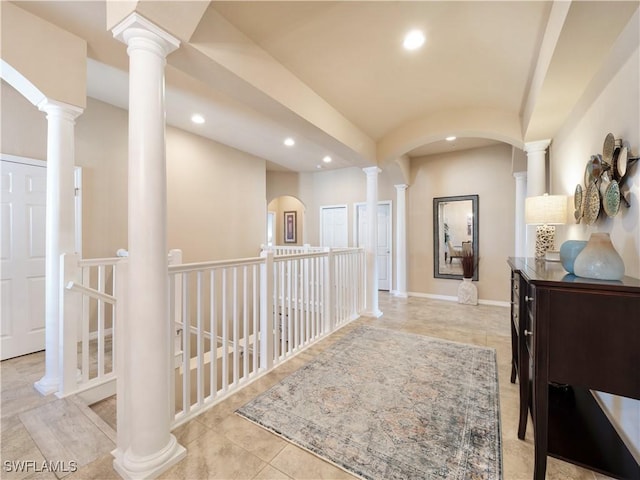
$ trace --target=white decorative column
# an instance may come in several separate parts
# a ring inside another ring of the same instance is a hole
[[[515,257],[522,257],[526,256],[526,234],[525,211],[525,201],[527,190],[527,172],[515,172],[513,175],[516,181],[515,190]]]
[[[397,212],[396,219],[396,295],[402,297],[407,297],[407,248],[406,225],[406,196],[407,184],[393,185],[396,189],[396,206]]]
[[[378,293],[377,240],[378,192],[378,175],[381,170],[377,167],[369,167],[363,169],[367,177],[366,201],[367,207],[367,230],[368,228],[367,243],[365,246],[366,254],[366,305],[364,315],[371,317],[380,317],[382,314],[378,307]]]
[[[185,456],[186,452],[170,432],[170,398],[169,377],[171,373],[169,313],[168,302],[167,200],[165,145],[165,110],[164,71],[167,55],[179,46],[179,41],[135,12],[113,29],[113,36],[126,43],[130,60],[129,73],[129,151],[128,184],[128,314],[122,323],[119,339],[123,352],[124,363],[118,371],[118,396],[124,395],[124,415],[129,421],[127,438],[119,436],[114,463],[115,470],[125,478],[153,478]]]
[[[74,133],[75,119],[83,112],[82,108],[46,99],[37,106],[46,113],[47,123],[47,149],[45,270],[45,374],[34,386],[41,394],[46,395],[57,391],[61,380],[62,368],[62,358],[59,351],[60,335],[60,292],[61,288],[60,267],[60,256],[64,253],[73,253],[75,246],[75,212],[74,169],[75,138]]]
[[[546,191],[546,153],[547,149],[550,144],[550,140],[540,140],[542,141],[529,142],[525,144],[525,151],[527,155],[527,196],[536,196],[543,195]]]

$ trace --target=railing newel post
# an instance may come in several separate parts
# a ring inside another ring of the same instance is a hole
[[[324,333],[329,333],[333,331],[335,325],[334,302],[334,279],[335,275],[334,260],[335,255],[331,246],[324,249],[326,253],[325,266],[324,291],[324,310],[323,314],[324,320]]]
[[[273,311],[274,305],[273,300],[274,282],[274,258],[273,251],[263,251],[260,256],[265,259],[260,268],[260,333],[259,337],[260,357],[260,369],[270,370],[273,366],[274,360],[274,324]]]
[[[82,297],[66,288],[71,282],[78,283],[82,282],[82,272],[79,266],[80,256],[76,253],[62,253],[60,259],[59,324],[60,330],[59,334],[61,354],[59,356],[59,370],[61,377],[57,396],[63,397],[72,393],[78,389],[77,347],[78,339],[79,317],[82,312]]]

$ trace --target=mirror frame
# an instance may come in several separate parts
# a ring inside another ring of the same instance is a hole
[[[472,207],[473,220],[472,233],[473,250],[476,260],[476,266],[474,273],[473,280],[477,281],[479,277],[479,195],[473,195],[438,197],[433,197],[433,226],[434,262],[434,278],[453,279],[463,279],[462,274],[454,274],[440,273],[439,263],[441,243],[440,240],[441,236],[438,230],[439,224],[439,212],[441,203],[449,203],[457,201],[472,201]]]

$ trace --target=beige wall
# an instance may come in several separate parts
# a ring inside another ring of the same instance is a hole
[[[168,128],[167,133],[167,149],[169,248],[182,248],[185,262],[251,257],[259,255],[261,244],[265,242],[266,232],[266,220],[265,161],[232,148],[174,128]]]
[[[40,111],[30,103],[11,86],[3,81],[0,81],[0,104],[1,108],[0,125],[0,148],[2,153],[42,160],[46,158],[47,140],[46,133],[47,121],[44,113]]]
[[[16,71],[22,82],[27,81],[30,85],[30,99],[33,104],[39,103],[43,97],[83,108],[86,103],[86,69],[87,47],[86,41],[26,11],[7,1],[1,1],[0,6],[2,59]],[[11,76],[13,81],[19,81],[9,72],[2,72]]]
[[[601,153],[605,136],[610,132],[616,137],[624,140],[633,156],[640,155],[640,58],[637,40],[639,27],[636,20],[635,29],[628,42],[632,45],[626,48],[627,54],[622,57],[618,65],[605,64],[605,69],[599,75],[604,88],[590,89],[572,117],[553,140],[550,149],[550,168],[552,193],[573,196],[577,184],[582,182],[586,164],[592,154]],[[622,206],[619,214],[613,218],[607,217],[603,212],[593,226],[570,224],[557,227],[557,246],[567,239],[588,239],[592,232],[609,232],[614,246],[624,259],[626,275],[640,278],[640,165],[636,164],[624,188],[631,203],[630,209]],[[614,53],[626,50],[624,44],[618,44]]]
[[[168,226],[168,248],[182,248],[185,262],[258,256],[260,244],[264,242],[266,225],[265,161],[228,147],[168,126],[167,131]],[[83,169],[83,257],[90,258],[113,256],[118,248],[127,248],[127,112],[123,110],[89,98],[86,111],[76,120],[76,148],[75,163]],[[43,113],[38,111],[9,86],[2,85],[2,153],[46,160],[46,121]]]
[[[408,190],[408,291],[415,293],[449,296],[456,297],[459,281],[434,278],[433,251],[433,197],[479,194],[479,279],[476,283],[480,299],[494,301],[509,301],[509,271],[506,261],[508,256],[514,253],[514,211],[515,191],[514,180],[511,172],[512,150],[510,145],[502,144],[497,146],[411,159],[411,184]]]

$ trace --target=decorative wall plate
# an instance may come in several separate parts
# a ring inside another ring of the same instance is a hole
[[[605,138],[603,146],[603,150],[602,157],[605,163],[611,164],[613,160],[613,156],[615,148],[616,141],[614,136],[612,133],[608,133]]]
[[[581,210],[581,208],[583,201],[583,193],[582,186],[581,184],[577,184],[574,194],[574,206],[576,210]]]
[[[603,196],[603,208],[606,214],[610,217],[614,217],[619,212],[620,204],[620,191],[618,182],[616,180],[612,180],[609,184]]]
[[[617,157],[616,166],[618,178],[621,178],[625,176],[627,168],[628,152],[627,147],[623,146],[620,150]]]
[[[587,163],[585,171],[585,177],[584,179],[586,187],[593,181],[598,181],[604,169],[603,163],[602,156],[598,154],[592,155],[590,159]]]
[[[581,184],[577,184],[574,195],[574,208],[575,206],[574,216],[576,223],[580,223],[583,216],[584,198],[584,192]]]
[[[599,214],[600,208],[600,193],[597,184],[593,180],[588,186],[586,192],[583,217],[586,224],[591,225],[595,222]]]

